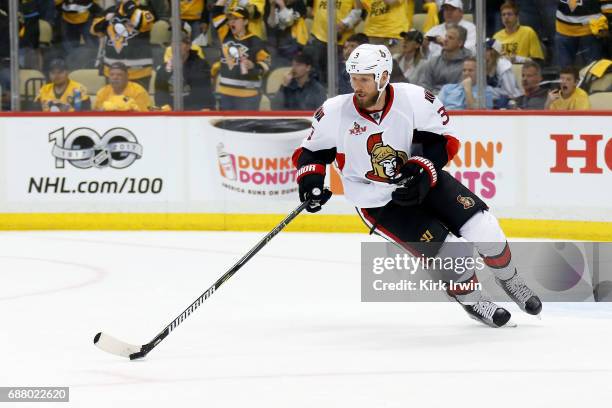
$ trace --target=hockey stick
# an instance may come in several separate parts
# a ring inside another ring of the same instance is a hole
[[[94,338],[94,344],[101,349],[109,353],[128,358],[132,360],[144,357],[152,350],[207,299],[218,290],[221,285],[230,278],[258,252],[275,236],[282,230],[311,203],[311,198],[302,203],[285,217],[276,227],[260,240],[257,244],[223,275],[207,290],[148,343],[139,346],[126,343],[102,332],[97,333]]]

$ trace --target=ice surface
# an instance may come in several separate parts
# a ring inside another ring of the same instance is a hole
[[[521,407],[540,406],[550,407],[609,406],[612,400],[612,306],[605,304],[545,304],[541,322],[509,305],[518,328],[495,330],[472,321],[456,304],[360,303],[360,241],[377,239],[361,234],[280,234],[142,361],[132,361],[102,352],[91,343],[95,333],[102,330],[124,341],[139,344],[149,341],[265,234],[259,233],[165,232],[0,232],[0,386],[70,386],[71,403],[52,406],[95,407],[285,407]],[[17,407],[40,407],[47,404],[20,403]]]

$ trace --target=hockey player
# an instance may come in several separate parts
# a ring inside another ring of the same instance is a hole
[[[540,300],[524,283],[513,264],[506,238],[497,221],[480,198],[442,169],[458,151],[459,143],[451,127],[451,119],[442,104],[433,94],[421,87],[405,83],[389,84],[393,60],[388,49],[381,45],[362,44],[352,52],[346,63],[354,94],[341,95],[327,100],[315,113],[311,132],[294,154],[293,161],[296,167],[300,201],[313,198],[307,212],[318,212],[331,196],[331,192],[323,187],[326,164],[334,162],[341,173],[346,198],[354,204],[364,223],[379,235],[402,246],[417,256],[443,256],[454,251],[452,243],[472,242],[496,276],[497,282],[521,309],[532,315],[538,315],[542,307]],[[511,316],[509,312],[492,301],[473,285],[474,290],[448,291],[449,295],[463,306],[470,316],[492,327],[500,327],[507,324]],[[473,270],[454,280],[461,282],[478,282]],[[422,154],[411,155],[413,144],[422,145]],[[415,248],[413,242],[427,243]]]

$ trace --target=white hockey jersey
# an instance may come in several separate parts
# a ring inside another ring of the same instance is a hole
[[[410,156],[414,130],[423,131],[455,137],[450,125],[450,118],[443,105],[433,94],[421,87],[405,83],[391,84],[387,89],[390,94],[385,108],[376,119],[356,106],[352,94],[341,95],[327,100],[315,114],[310,135],[302,142],[301,147],[313,151],[336,148],[336,158],[335,163],[342,177],[346,198],[355,206],[361,208],[382,207],[391,200],[391,193],[397,187],[393,182],[399,175],[399,170]]]

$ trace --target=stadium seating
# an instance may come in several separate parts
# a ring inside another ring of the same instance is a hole
[[[512,71],[515,77],[517,84],[522,93],[523,90],[522,81],[522,64],[513,64],[512,67]]]
[[[271,100],[274,95],[279,89],[282,83],[284,77],[291,69],[291,67],[280,67],[271,71],[266,79],[265,86],[265,93]]]
[[[151,29],[150,38],[150,44],[156,44],[162,46],[167,46],[171,41],[171,32],[169,29],[169,25],[166,21],[162,20],[157,20],[153,25]]]
[[[42,72],[32,69],[21,69],[19,72],[19,83],[20,95],[24,104],[24,109],[27,110],[31,109],[35,98],[38,94],[40,89],[45,83],[45,77]]]
[[[596,110],[608,110],[612,109],[612,92],[600,92],[589,95],[589,100],[591,105],[591,109]]]
[[[270,111],[271,109],[271,102],[269,98],[265,95],[262,95],[261,98],[259,108],[260,111]]]
[[[426,13],[418,13],[413,15],[413,28],[419,31],[423,32],[423,29],[424,25],[427,15]]]
[[[53,31],[51,25],[46,21],[42,19],[39,19],[39,42],[41,46],[45,47],[49,47],[51,44],[53,36]]]
[[[105,77],[99,75],[98,69],[80,69],[72,71],[69,75],[69,78],[84,85],[88,91],[88,95],[93,96],[97,93],[100,88],[106,85],[106,81]]]

